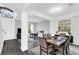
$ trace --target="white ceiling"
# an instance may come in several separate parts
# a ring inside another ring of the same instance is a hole
[[[79,12],[79,4],[77,3],[72,3],[74,4],[68,3],[39,3],[41,4],[37,4],[35,7],[34,6],[31,10],[39,13],[40,15],[40,13],[49,18],[53,18],[65,15],[77,12]],[[56,6],[60,6],[67,7],[65,9],[57,13],[49,13],[48,10]]]
[[[41,18],[40,20],[37,18],[41,17],[42,18],[46,18],[43,20],[47,19],[45,20],[49,19],[48,20],[53,18],[65,15],[77,12],[79,12],[79,4],[77,3],[71,3],[73,4],[69,3],[2,3],[0,4],[4,5],[13,10],[17,13],[18,13],[17,19],[21,19],[20,16],[22,11],[27,11],[29,14],[30,20],[28,21],[32,21],[36,22],[34,21],[38,22],[36,21],[41,21]],[[65,9],[57,13],[51,13],[47,12],[50,11],[48,10],[54,7],[58,7],[56,6],[60,6],[67,7]],[[36,18],[36,16],[37,16],[37,17]]]

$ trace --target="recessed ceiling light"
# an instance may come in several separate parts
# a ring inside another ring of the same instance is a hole
[[[59,12],[63,10],[63,7],[55,7],[49,10],[50,13],[55,13]]]

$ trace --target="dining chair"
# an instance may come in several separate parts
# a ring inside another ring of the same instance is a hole
[[[48,39],[48,37],[46,33],[45,32],[42,36],[44,37],[42,38]]]
[[[52,39],[51,34],[49,33],[47,34],[45,33],[41,36],[43,36],[43,38],[47,40]],[[48,45],[51,46],[51,43],[48,42]]]
[[[68,52],[70,52],[69,46],[70,44],[71,36],[69,36],[65,43],[66,54],[68,54]]]
[[[54,37],[49,33],[45,34],[43,34],[43,38],[48,39],[52,39]]]
[[[52,39],[54,37],[49,33],[48,34],[47,33],[48,39]]]
[[[53,45],[51,46],[49,46],[47,40],[45,38],[39,37],[40,49],[40,56],[42,53],[42,51],[46,53],[48,54],[46,55],[50,54],[51,51],[53,51]]]
[[[59,36],[66,37],[66,34],[64,33],[60,33]]]

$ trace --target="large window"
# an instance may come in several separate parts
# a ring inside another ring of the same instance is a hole
[[[67,20],[59,20],[58,23],[58,31],[69,32],[71,31],[71,20],[69,19],[65,19]]]
[[[16,12],[15,14],[15,12],[12,12],[14,11],[6,7],[0,7],[0,16],[3,17],[11,18],[15,17]]]

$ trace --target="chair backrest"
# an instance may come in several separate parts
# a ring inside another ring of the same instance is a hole
[[[69,39],[68,37],[65,43],[65,47],[69,45],[70,44],[71,36],[69,36]]]
[[[50,33],[47,34],[47,35],[50,40],[51,38],[52,37]]]
[[[43,38],[48,39],[48,38],[47,34],[43,34]]]
[[[64,33],[60,33],[59,36],[66,37],[66,34]]]
[[[45,38],[39,37],[39,42],[41,47],[43,48],[47,48],[47,42]]]

